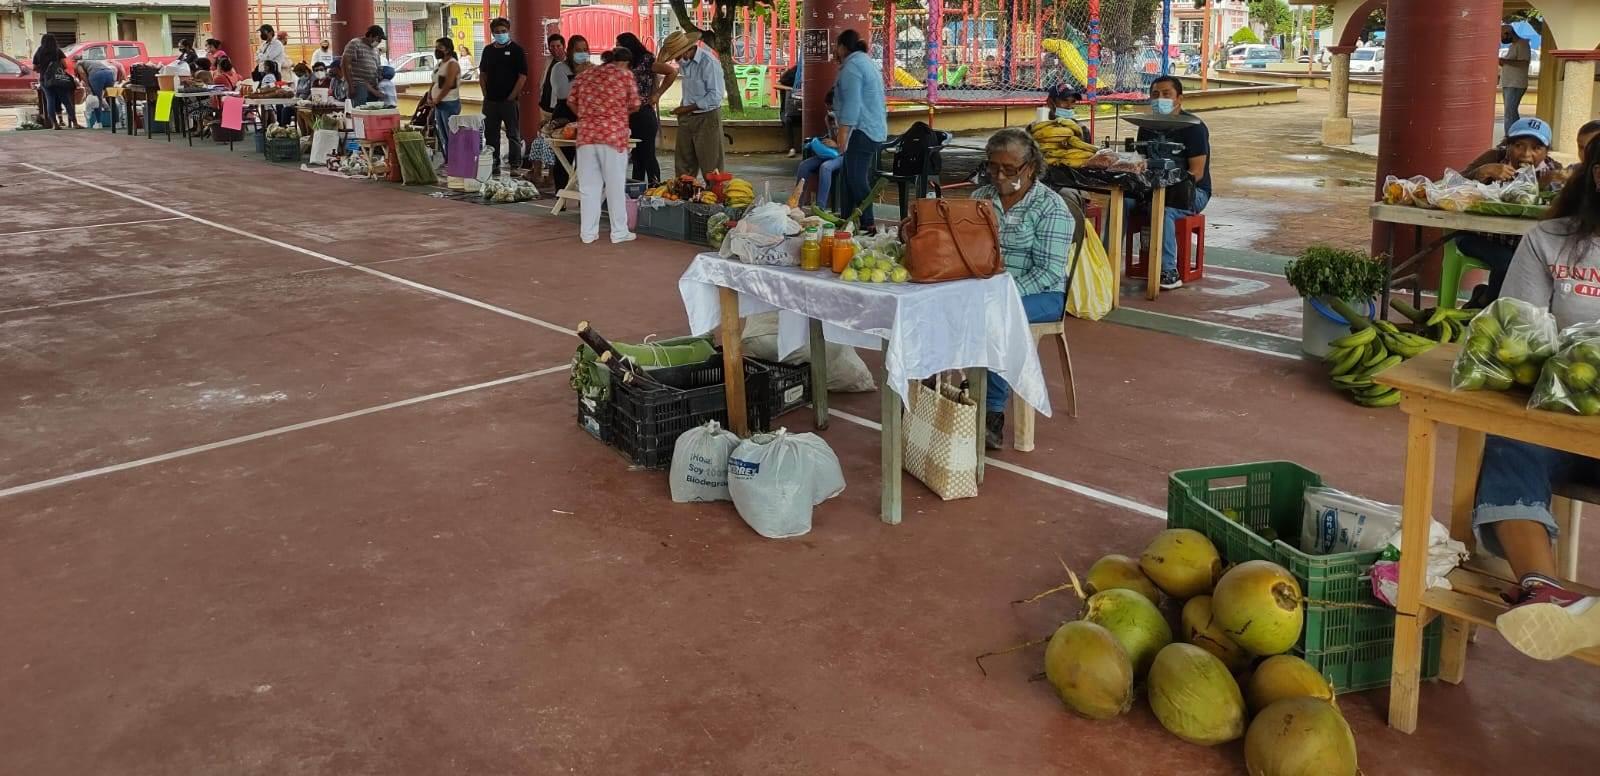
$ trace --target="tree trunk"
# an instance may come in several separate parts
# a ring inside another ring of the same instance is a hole
[[[734,8],[732,3],[717,2],[713,9],[711,31],[715,36],[716,42],[713,48],[719,56],[723,71],[725,90],[730,110],[737,112],[743,110],[742,93],[738,90],[733,67],[732,44]],[[669,0],[670,6],[681,28],[703,34],[707,31],[695,25],[688,11],[688,0]]]

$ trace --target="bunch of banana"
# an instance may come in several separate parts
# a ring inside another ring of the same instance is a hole
[[[1472,308],[1429,308],[1419,311],[1402,300],[1391,298],[1391,306],[1414,323],[1423,334],[1441,343],[1462,342],[1467,337],[1466,329],[1469,322],[1481,310]]]
[[[1375,383],[1373,377],[1438,345],[1437,341],[1399,330],[1394,324],[1384,320],[1370,321],[1357,317],[1352,324],[1353,333],[1330,343],[1332,349],[1325,359],[1330,366],[1330,378],[1335,389],[1348,393],[1354,402],[1367,407],[1387,407],[1399,403],[1400,395],[1395,389]]]
[[[1029,132],[1042,151],[1048,164],[1055,166],[1081,166],[1100,149],[1082,139],[1080,126],[1076,122],[1066,119],[1036,122],[1028,126]]]

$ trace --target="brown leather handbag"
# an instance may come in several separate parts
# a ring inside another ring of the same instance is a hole
[[[905,245],[904,264],[913,282],[937,282],[970,278],[988,278],[1005,270],[999,244],[998,219],[990,202],[977,199],[938,199],[915,199],[908,219],[901,225],[901,238]]]

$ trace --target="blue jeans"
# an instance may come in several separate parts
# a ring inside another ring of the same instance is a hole
[[[462,109],[461,101],[457,99],[436,103],[433,112],[434,128],[437,145],[443,155],[446,162],[448,162],[449,118],[460,114]]]
[[[98,70],[89,75],[88,86],[91,93],[98,98],[104,98],[105,89],[113,85],[116,79],[116,74],[110,70]]]
[[[59,87],[51,86],[45,88],[46,106],[47,113],[51,120],[49,125],[55,126],[55,118],[58,111],[64,108],[70,124],[76,124],[76,110],[74,100],[75,87]]]
[[[848,215],[867,198],[876,175],[877,162],[881,144],[858,130],[852,130],[847,147],[841,157],[844,165],[843,195],[841,205],[841,215]],[[862,231],[870,231],[874,225],[874,214],[871,205],[864,208],[858,225]]]
[[[1508,133],[1511,126],[1520,119],[1520,103],[1528,90],[1524,87],[1520,88],[1512,87],[1502,87],[1504,107],[1504,129]]]
[[[1175,225],[1178,219],[1203,211],[1211,196],[1209,192],[1195,188],[1191,203],[1192,209],[1165,207],[1162,255],[1162,270],[1164,274],[1175,272],[1177,268],[1177,238]],[[1125,221],[1131,224],[1131,217],[1137,206],[1142,205],[1148,208],[1148,204],[1137,202],[1131,199],[1124,199]]]
[[[1543,524],[1553,538],[1558,531],[1550,511],[1550,506],[1554,484],[1592,477],[1600,470],[1600,461],[1577,455],[1497,436],[1487,436],[1479,477],[1472,524],[1479,545],[1497,555],[1504,555],[1494,532],[1485,528],[1500,521],[1529,520]]]
[[[364,84],[356,83],[350,83],[348,87],[348,95],[351,102],[354,106],[358,108],[367,102],[379,99],[381,99],[381,95],[376,95],[369,91]]]
[[[1064,314],[1065,296],[1064,292],[1054,291],[1021,296],[1021,300],[1029,323],[1042,323],[1060,321]],[[1003,412],[1010,396],[1010,386],[995,372],[990,371],[987,378],[986,409],[991,412]]]
[[[814,155],[802,161],[799,166],[796,175],[796,181],[807,181],[814,176],[818,177],[816,202],[820,207],[827,208],[834,175],[844,161],[844,156],[840,156],[829,159]]]

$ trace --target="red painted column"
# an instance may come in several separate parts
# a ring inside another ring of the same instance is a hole
[[[349,41],[363,37],[369,27],[374,25],[373,0],[337,0],[337,12],[333,14],[333,52],[339,56]]]
[[[253,68],[253,54],[260,43],[258,37],[249,26],[249,0],[210,0],[211,37],[217,38],[232,62],[236,72],[250,73]],[[201,49],[200,40],[195,40],[196,48]]]
[[[854,29],[870,44],[870,0],[809,0],[803,3],[800,55],[803,61],[803,133],[806,138],[826,133],[826,95],[837,77],[838,65],[833,58],[833,48],[839,34],[847,29]]]
[[[544,72],[549,60],[546,40],[549,34],[560,32],[560,0],[510,0],[508,7],[508,18],[512,25],[512,38],[525,50],[528,63],[528,77],[524,93],[518,98],[521,134],[524,139],[531,138],[543,120],[537,101],[542,89]],[[605,47],[614,43],[613,41],[591,41],[590,45],[596,60]]]
[[[1498,73],[1497,63],[1502,7],[1502,0],[1393,0],[1388,6],[1384,80],[1375,197],[1381,196],[1382,184],[1388,174],[1403,178],[1421,174],[1436,179],[1449,167],[1459,170],[1480,153],[1492,146]],[[1396,232],[1396,259],[1404,259],[1416,250],[1408,228]],[[1388,228],[1374,224],[1373,253],[1388,251]],[[1437,277],[1437,259],[1431,259],[1421,273],[1426,284]]]

